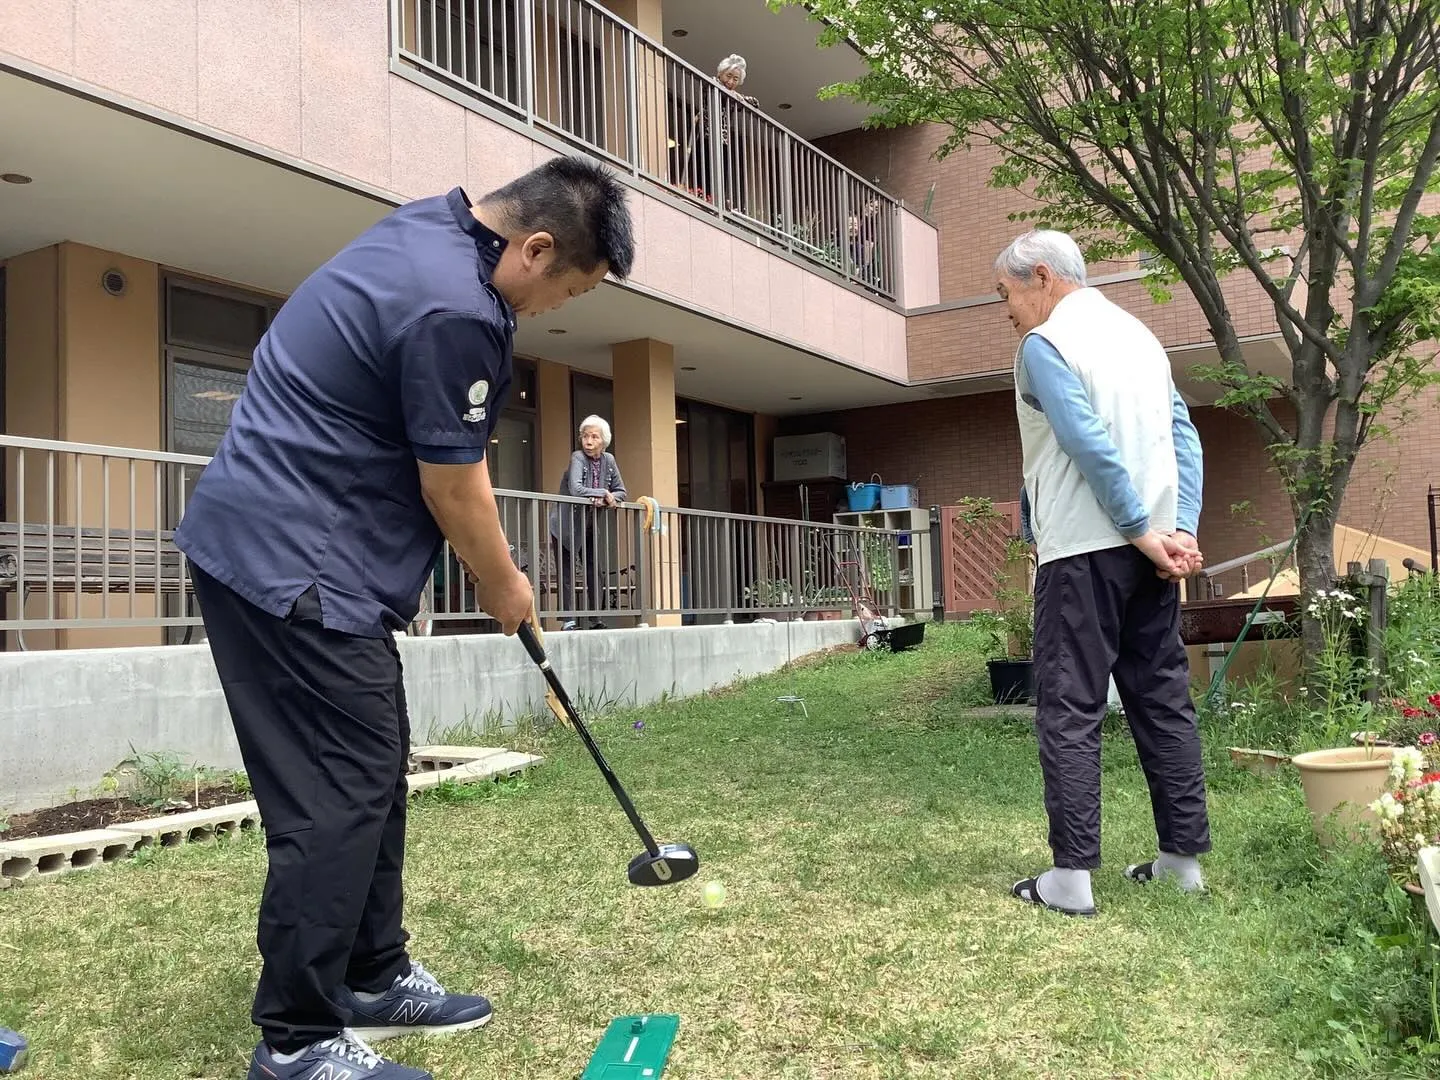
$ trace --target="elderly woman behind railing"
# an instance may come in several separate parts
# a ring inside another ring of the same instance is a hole
[[[722,89],[719,120],[720,163],[715,162],[711,133],[711,95],[702,92],[694,110],[686,143],[686,157],[683,169],[682,185],[707,201],[714,201],[717,169],[722,169],[728,209],[739,208],[744,187],[741,149],[732,145],[731,130],[739,125],[741,111],[733,102],[737,98],[754,107],[760,106],[757,98],[738,93],[747,75],[747,62],[743,56],[732,54],[718,62],[715,79]]]
[[[607,451],[612,439],[610,424],[600,416],[590,415],[583,420],[578,429],[581,448],[573,453],[559,488],[560,495],[590,499],[591,506],[568,504],[557,506],[549,516],[549,531],[554,540],[561,581],[559,607],[562,613],[573,609],[597,610],[602,606],[601,567],[597,541],[597,507],[614,508],[626,501],[627,493],[615,457]],[[577,601],[575,582],[575,562],[578,556],[581,562],[583,594]],[[591,629],[605,629],[604,621],[595,615],[590,624]],[[569,619],[561,627],[565,630],[577,629],[577,620]]]
[[[760,105],[759,100],[751,96],[739,94],[739,88],[743,83],[747,74],[747,63],[744,57],[737,54],[731,54],[720,61],[717,66],[716,77],[718,82],[729,91],[756,108]],[[722,124],[722,141],[726,135]]]

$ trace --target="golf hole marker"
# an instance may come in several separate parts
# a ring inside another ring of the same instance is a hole
[[[669,1052],[678,1031],[679,1016],[671,1014],[645,1014],[615,1018],[611,1022],[580,1080],[658,1080],[667,1062]]]

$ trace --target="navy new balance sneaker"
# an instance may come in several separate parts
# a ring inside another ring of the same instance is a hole
[[[359,1037],[347,1029],[334,1038],[313,1044],[292,1060],[281,1062],[264,1042],[256,1048],[246,1080],[434,1080],[431,1073],[389,1061],[377,1054]]]
[[[412,961],[410,971],[398,977],[387,992],[377,997],[342,988],[338,1002],[353,1013],[351,1027],[364,1038],[376,1041],[412,1034],[447,1034],[478,1028],[490,1021],[492,1010],[489,1000],[481,996],[450,994],[417,962]]]

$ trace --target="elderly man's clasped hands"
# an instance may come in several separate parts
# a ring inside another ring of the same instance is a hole
[[[1157,572],[1162,579],[1172,581],[1179,581],[1195,574],[1204,566],[1204,558],[1196,537],[1185,531],[1178,531],[1163,536],[1163,550],[1172,563],[1172,569],[1157,564]]]

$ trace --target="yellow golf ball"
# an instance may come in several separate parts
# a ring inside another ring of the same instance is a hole
[[[701,898],[704,905],[711,908],[718,908],[725,902],[726,890],[722,882],[711,880],[702,887]]]

